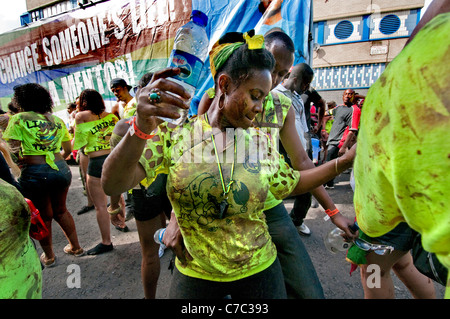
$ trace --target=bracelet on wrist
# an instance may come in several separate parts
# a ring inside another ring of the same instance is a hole
[[[147,134],[143,132],[137,127],[136,122],[136,117],[133,117],[130,124],[131,124],[130,129],[129,128],[131,137],[132,136],[135,135],[140,138],[146,140],[153,138],[156,135],[154,134]]]
[[[337,208],[333,210],[327,209],[326,211],[325,209],[325,213],[329,216],[327,217],[331,217],[335,215],[340,212]]]

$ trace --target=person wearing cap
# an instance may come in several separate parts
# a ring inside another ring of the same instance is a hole
[[[117,99],[117,103],[112,107],[111,112],[116,115],[120,119],[126,119],[131,117],[135,115],[136,109],[136,100],[130,93],[132,86],[128,85],[126,81],[122,78],[115,78],[111,80],[110,85],[111,90]],[[116,216],[120,218],[124,212],[120,207],[126,205],[123,201],[123,196],[118,197],[113,197],[111,201],[109,209],[113,212],[121,212]],[[119,223],[123,225],[125,221],[133,217],[127,214],[126,217],[125,215]],[[123,227],[115,225],[115,228],[120,231],[128,231],[128,227]]]
[[[112,113],[113,113],[119,116],[119,118],[128,118],[134,115],[136,111],[136,100],[130,93],[132,86],[128,85],[124,79],[120,78],[115,78],[111,80],[110,86],[111,90],[116,97],[118,103],[113,106]],[[121,102],[125,104],[123,108],[123,112],[119,112]]]

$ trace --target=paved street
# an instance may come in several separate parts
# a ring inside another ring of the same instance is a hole
[[[126,223],[131,231],[123,234],[112,227],[111,231],[115,248],[113,252],[97,256],[88,256],[76,257],[65,255],[62,250],[67,243],[60,228],[54,222],[53,231],[54,248],[57,255],[57,265],[43,270],[43,299],[142,299],[144,295],[141,283],[140,274],[141,252],[136,225],[134,219]],[[333,254],[327,251],[323,243],[323,236],[335,227],[331,222],[322,220],[325,214],[320,207],[308,212],[306,223],[312,232],[311,236],[302,238],[308,250],[322,284],[327,299],[358,299],[363,298],[363,292],[361,287],[359,269],[349,276],[350,264],[345,259],[345,253]],[[78,166],[71,166],[73,180],[69,193],[67,203],[69,211],[73,214],[81,244],[86,250],[95,246],[99,241],[99,232],[94,211],[79,216],[74,213],[86,203],[86,198],[82,193],[82,184],[79,179]],[[342,174],[338,177],[335,189],[328,191],[338,207],[346,216],[353,218],[352,191],[349,184],[349,174]],[[161,275],[158,283],[157,298],[165,300],[168,296],[171,276],[168,267],[172,252],[167,250],[161,260]],[[67,284],[68,278],[75,267],[80,270],[81,277],[80,288],[69,288]],[[404,285],[394,277],[396,297],[400,299],[407,299],[412,298]],[[444,291],[443,287],[436,284],[438,298],[442,298]],[[288,211],[292,208],[292,201],[285,200]],[[42,251],[38,244],[38,254]]]

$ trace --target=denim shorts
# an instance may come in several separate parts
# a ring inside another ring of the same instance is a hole
[[[406,222],[401,222],[392,230],[384,235],[377,237],[372,237],[372,243],[380,243],[385,245],[389,245],[393,246],[395,250],[408,251],[412,248],[414,240],[417,234],[417,232],[410,228]]]
[[[66,162],[64,160],[55,162],[60,171],[52,169],[48,164],[29,165],[25,165],[22,169],[21,175],[18,180],[25,197],[30,198],[36,197],[42,195],[48,194],[68,188],[70,186],[72,178],[72,174],[69,167]]]

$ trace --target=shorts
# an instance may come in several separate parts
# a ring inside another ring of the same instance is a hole
[[[170,218],[172,207],[167,195],[166,190],[167,175],[163,174],[159,174],[153,183],[146,189],[142,187],[141,189],[132,189],[131,194],[127,192],[126,206],[128,211],[132,213],[137,221],[147,221],[159,216],[161,212],[164,212],[167,218]]]
[[[89,162],[87,172],[87,174],[94,177],[101,178],[103,164],[109,154],[105,154],[107,155],[104,155],[92,158],[89,158]]]
[[[56,191],[60,191],[69,187],[72,179],[72,174],[65,160],[55,162],[59,170],[55,170],[47,164],[29,165],[24,165],[21,172],[21,175],[18,180],[21,189],[24,196],[31,199],[35,197],[45,196],[45,195],[54,193]]]
[[[417,232],[410,228],[406,222],[402,222],[397,225],[394,229],[384,235],[377,237],[372,237],[372,242],[381,243],[381,244],[393,246],[395,250],[408,251],[413,248],[413,242],[416,237]]]

